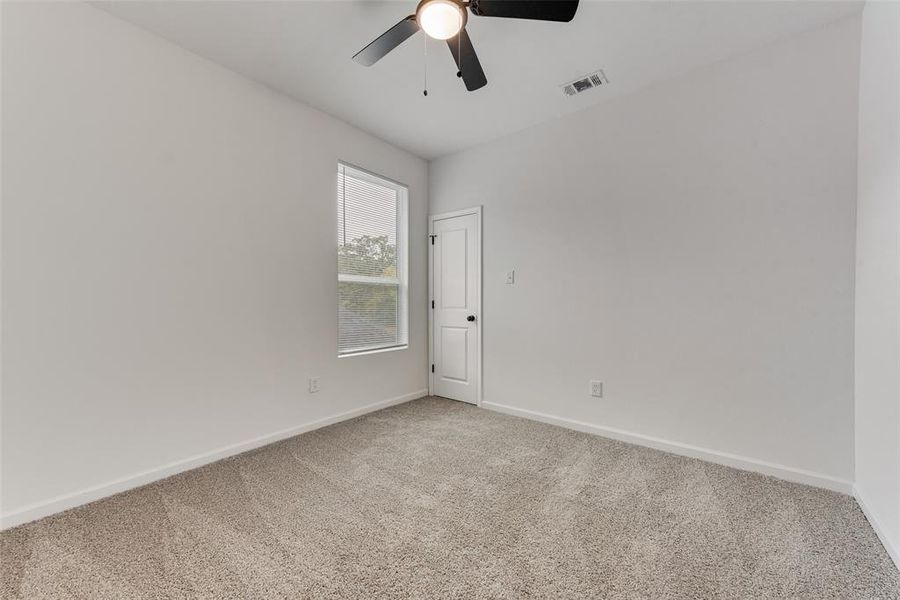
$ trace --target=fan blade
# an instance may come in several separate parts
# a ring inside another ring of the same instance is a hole
[[[469,7],[473,14],[480,16],[529,19],[549,21],[568,22],[574,18],[580,0],[471,0]]]
[[[415,15],[410,15],[403,20],[392,27],[353,56],[353,60],[365,66],[371,66],[415,33],[419,31],[419,27],[416,21]]]
[[[474,91],[486,85],[487,80],[471,41],[465,28],[462,28],[457,36],[447,39],[448,45],[459,70],[464,83],[468,91]]]

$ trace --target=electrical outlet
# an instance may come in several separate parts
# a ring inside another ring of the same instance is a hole
[[[320,377],[311,377],[309,380],[309,393],[315,393],[320,391]]]
[[[594,397],[603,398],[603,382],[598,380],[590,380],[590,395]]]
[[[515,272],[516,271],[512,270],[506,273],[506,279],[505,283],[508,285],[513,285],[515,282]]]

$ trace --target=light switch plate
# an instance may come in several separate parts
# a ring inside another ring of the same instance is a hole
[[[309,380],[309,393],[315,393],[320,391],[320,377],[311,377]]]
[[[513,285],[515,282],[515,272],[516,271],[512,270],[506,273],[506,284],[509,285]]]

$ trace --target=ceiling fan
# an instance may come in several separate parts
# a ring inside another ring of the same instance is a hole
[[[458,68],[457,76],[461,77],[468,91],[476,90],[486,85],[487,79],[465,28],[470,10],[475,16],[514,18],[562,22],[573,20],[580,0],[421,0],[413,14],[400,21],[353,56],[353,60],[365,66],[371,66],[421,29],[430,37],[446,41]]]

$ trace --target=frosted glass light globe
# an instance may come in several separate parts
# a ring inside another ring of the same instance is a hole
[[[451,0],[431,0],[423,3],[417,13],[417,21],[420,27],[428,36],[440,40],[446,40],[456,35],[463,26],[463,17],[460,6]]]

